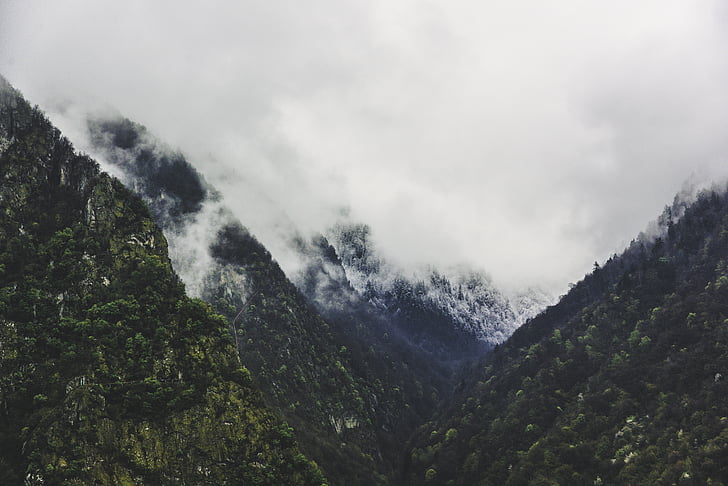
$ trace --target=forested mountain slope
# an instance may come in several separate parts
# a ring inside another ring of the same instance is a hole
[[[289,426],[277,420],[267,408],[238,357],[224,319],[213,313],[206,303],[188,298],[168,259],[166,241],[141,200],[105,173],[90,158],[75,154],[71,144],[0,77],[0,484],[67,484],[320,485],[325,482],[321,472],[299,452]]]
[[[350,485],[387,484],[400,468],[403,444],[420,423],[429,418],[443,391],[449,389],[451,373],[434,366],[411,346],[393,334],[388,322],[374,316],[364,319],[357,306],[341,293],[337,294],[346,312],[326,321],[286,277],[269,253],[227,209],[224,202],[182,155],[164,146],[141,126],[121,117],[92,118],[87,125],[93,148],[126,185],[142,196],[170,241],[172,262],[193,289],[228,318],[242,359],[265,394],[266,401],[293,425],[305,453],[319,463],[332,484]]]
[[[579,282],[561,301],[523,326],[464,375],[451,398],[432,416],[438,403],[452,392],[454,371],[468,358],[479,357],[486,333],[497,344],[513,330],[519,312],[481,278],[459,280],[433,271],[420,281],[386,273],[368,247],[366,226],[343,227],[327,238],[293,242],[310,261],[296,288],[261,244],[243,226],[182,155],[158,144],[141,126],[120,118],[91,121],[88,129],[95,147],[147,204],[81,154],[0,77],[0,484],[178,484],[305,485],[337,484],[518,485],[535,484],[728,484],[728,196],[724,189],[706,192],[689,206],[678,200],[660,217],[659,238],[642,237]],[[227,321],[200,300],[188,298],[170,263],[177,265],[195,294],[207,300]],[[269,406],[294,426],[278,421]]]
[[[661,217],[663,235],[655,240],[641,239],[633,243],[622,256],[612,258],[576,285],[560,302],[519,329],[462,383],[456,398],[433,422],[421,428],[412,445],[406,476],[408,484],[489,485],[562,484],[726,484],[728,475],[728,320],[728,195],[724,190],[703,193],[687,210],[678,202]]]

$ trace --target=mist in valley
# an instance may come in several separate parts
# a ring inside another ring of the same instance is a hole
[[[110,108],[147,127],[155,137],[182,153],[219,194],[219,200],[260,239],[290,276],[303,266],[290,241],[324,233],[340,221],[369,224],[379,254],[412,274],[429,265],[445,269],[464,265],[487,275],[500,287],[513,292],[535,286],[557,296],[599,262],[625,247],[686,183],[699,186],[724,175],[728,123],[726,9],[720,2],[647,2],[636,6],[629,1],[597,6],[575,1],[546,6],[537,2],[337,2],[322,0],[309,4],[157,2],[7,1],[0,8],[0,72],[43,108],[80,149],[95,155],[86,134],[87,114]],[[187,229],[182,240],[203,247],[215,210],[208,205],[199,230]],[[190,248],[190,263],[205,263],[205,254]]]

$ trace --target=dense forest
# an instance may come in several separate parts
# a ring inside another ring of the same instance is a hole
[[[306,263],[295,284],[185,157],[152,138],[142,126],[122,118],[90,120],[88,128],[94,147],[121,176],[120,181],[100,171],[96,162],[78,153],[42,113],[0,78],[0,484],[387,485],[728,484],[728,198],[725,187],[703,192],[692,202],[677,198],[658,220],[657,236],[640,236],[623,252],[598,265],[555,304],[516,330],[509,339],[483,343],[457,325],[447,307],[474,308],[491,318],[516,316],[506,299],[476,282],[459,287],[435,272],[425,284],[396,278],[391,287],[377,287],[378,258],[369,251],[366,226],[348,227],[333,235],[291,241]],[[175,271],[196,257],[181,246],[192,225],[212,215],[205,249],[211,260],[190,298]],[[504,323],[488,320],[490,328],[504,333]]]
[[[476,367],[463,381],[457,398],[439,413],[437,419],[423,426],[413,442],[408,467],[409,484],[501,485],[542,484],[723,484],[728,480],[728,467],[725,460],[728,443],[728,385],[724,378],[728,365],[728,197],[724,190],[704,192],[687,210],[679,200],[661,216],[662,237],[636,240],[623,254],[596,268],[557,304],[516,331],[512,337]]]
[[[205,229],[213,234],[207,246],[211,259],[198,288],[200,296],[227,318],[243,362],[249,368],[268,405],[292,425],[304,451],[318,463],[332,483],[349,485],[392,484],[398,476],[403,444],[454,385],[454,366],[410,341],[386,318],[353,292],[336,251],[322,236],[309,246],[300,240],[293,243],[302,251],[314,249],[308,270],[309,277],[326,266],[340,272],[338,279],[315,276],[319,283],[326,282],[326,302],[336,303],[336,311],[322,309],[288,279],[266,248],[236,219],[215,191],[182,155],[156,140],[144,127],[122,117],[89,118],[87,131],[94,148],[121,177],[123,182],[145,200],[155,220],[169,237],[173,265],[184,268],[190,259],[183,244],[177,244],[183,234],[193,231],[203,218],[215,222]],[[479,346],[473,337],[469,337],[471,347]],[[428,315],[426,309],[419,308],[420,315]]]
[[[321,485],[326,482],[320,470],[299,451],[290,427],[267,409],[247,370],[240,362],[224,320],[201,301],[188,298],[169,261],[165,237],[151,219],[147,207],[116,180],[100,172],[94,161],[74,153],[72,146],[48,121],[0,78],[0,360],[0,484],[160,484]]]

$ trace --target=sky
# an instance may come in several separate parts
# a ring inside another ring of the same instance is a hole
[[[724,179],[728,170],[728,10],[719,0],[584,1],[340,0],[282,1],[0,0],[0,72],[33,103],[38,104],[82,150],[77,112],[110,105],[183,152],[286,268],[285,256],[278,252],[292,224],[304,234],[324,230],[343,216],[370,224],[374,238],[384,255],[406,267],[427,263],[444,266],[464,263],[488,272],[497,284],[513,288],[537,285],[560,291],[635,238],[685,184]]]

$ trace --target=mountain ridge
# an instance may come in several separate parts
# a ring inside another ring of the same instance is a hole
[[[229,319],[241,356],[264,392],[267,402],[293,425],[304,448],[323,468],[330,480],[350,484],[368,484],[373,476],[383,485],[394,476],[399,462],[398,444],[427,416],[448,383],[417,354],[406,350],[404,342],[388,336],[387,324],[375,319],[364,324],[357,316],[349,315],[344,319],[323,319],[287,278],[270,254],[231,213],[215,192],[182,156],[161,147],[141,126],[122,118],[111,120],[90,120],[89,127],[95,150],[104,156],[105,163],[115,168],[127,185],[143,197],[170,238],[174,263],[183,268],[191,259],[185,255],[196,255],[197,263],[204,261],[195,279],[198,294]],[[179,192],[161,176],[171,164],[189,166],[178,176],[196,179],[183,183],[182,187],[203,187],[209,196],[202,196],[192,210],[182,212]],[[198,234],[198,221],[205,216],[205,208],[210,208],[216,218],[202,226],[209,233],[187,248],[183,234]]]
[[[728,411],[721,371],[728,365],[725,285],[726,277],[728,198],[724,186],[718,191],[705,191],[688,207],[678,197],[658,220],[654,239],[644,237],[634,241],[626,251],[594,269],[555,305],[517,330],[514,335],[471,372],[450,404],[414,437],[407,469],[407,484],[517,485],[531,484],[722,484],[728,473],[720,459],[727,449],[725,417]]]
[[[524,317],[548,301],[534,290],[523,296],[502,294],[483,273],[426,268],[407,274],[379,255],[369,226],[347,221],[314,238],[295,236],[290,244],[303,263],[300,274],[289,277],[183,155],[160,143],[140,125],[122,118],[90,120],[88,127],[94,146],[143,202],[74,149],[48,121],[0,77],[0,481],[12,484],[285,484],[498,485],[587,484],[727,484],[728,426],[728,194],[723,186],[692,196],[679,195],[657,220],[623,252],[598,265],[554,304],[523,323]],[[209,302],[187,298],[175,264],[194,293]]]
[[[69,141],[0,76],[0,403],[0,478],[4,484],[294,484],[320,486],[326,482],[317,466],[300,453],[289,427],[267,409],[234,350],[224,320],[201,301],[188,298],[169,261],[165,236],[151,220],[147,207],[117,180],[99,171],[98,165],[87,156],[77,155]]]
[[[294,289],[266,250],[229,211],[218,194],[191,165],[184,156],[159,143],[145,128],[122,117],[89,119],[87,126],[92,147],[131,189],[144,198],[169,237],[172,259],[182,275],[188,275],[191,260],[199,267],[194,278],[196,292],[229,319],[240,353],[259,382],[269,404],[294,424],[304,444],[331,479],[370,481],[363,470],[384,466],[379,482],[395,476],[399,461],[397,443],[404,442],[417,425],[429,417],[442,396],[446,396],[462,363],[489,350],[473,332],[465,332],[445,305],[438,307],[431,297],[412,299],[405,288],[413,285],[403,277],[399,279],[405,292],[395,296],[388,288],[386,304],[383,298],[376,303],[351,285],[352,265],[346,266],[348,247],[335,248],[323,235],[308,241],[299,236],[291,244],[304,263],[302,274],[292,279],[298,288]],[[501,296],[484,277],[474,281],[473,289],[486,289],[485,295]],[[199,235],[199,226],[207,230],[193,246],[184,241],[185,234]],[[316,383],[325,383],[330,379],[340,380],[323,396]],[[494,306],[495,299],[484,299],[476,304],[485,311]],[[425,341],[412,338],[429,324],[435,332],[425,331]],[[171,181],[165,175],[182,166],[176,177],[189,181]],[[510,332],[516,321],[513,311],[508,315],[511,328],[500,332]],[[192,201],[183,206],[186,189],[192,196]],[[346,436],[347,448],[334,446]],[[308,298],[308,302],[299,301],[298,289]],[[446,287],[450,282],[438,276],[437,282]],[[352,476],[356,463],[366,466]],[[198,224],[204,216],[211,217],[207,224]],[[317,376],[306,370],[322,370]],[[387,370],[384,363],[399,371]],[[382,267],[394,268],[383,261]]]

